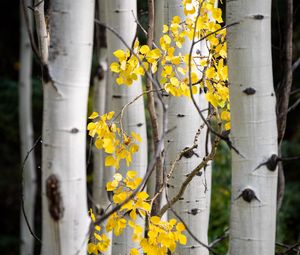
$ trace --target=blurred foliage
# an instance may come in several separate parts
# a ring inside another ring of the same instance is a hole
[[[211,207],[210,216],[209,237],[209,241],[211,242],[224,235],[225,231],[229,229],[230,198],[231,168],[231,157],[230,152],[226,144],[221,143],[218,149],[212,168],[212,184]],[[221,254],[225,254],[228,248],[228,238],[213,247],[217,252]]]

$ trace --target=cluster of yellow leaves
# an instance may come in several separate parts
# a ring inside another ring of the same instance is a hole
[[[106,251],[108,248],[110,244],[110,239],[104,234],[106,233],[101,234],[100,231],[101,231],[101,227],[99,225],[95,225],[95,230],[93,234],[93,241],[90,241],[87,248],[89,254],[93,254],[97,255]],[[89,214],[93,222],[97,221],[96,220],[94,213],[93,214],[92,209],[90,209]]]
[[[153,74],[160,70],[160,84],[170,95],[191,97],[191,90],[193,94],[204,92],[206,100],[214,107],[220,109],[220,117],[224,122],[226,130],[230,129],[230,112],[228,82],[228,69],[226,65],[227,50],[226,41],[226,29],[221,29],[222,17],[222,10],[214,6],[215,0],[182,0],[185,17],[184,21],[178,16],[173,17],[172,22],[163,26],[163,34],[159,41],[159,47],[153,49],[146,45],[140,45],[137,40],[132,51],[119,49],[113,53],[117,60],[110,65],[111,71],[117,74],[116,82],[119,86],[123,84],[129,86],[148,71]],[[150,217],[151,201],[148,194],[144,191],[140,191],[117,211],[108,218],[105,228],[107,232],[113,231],[118,237],[128,225],[133,229],[132,240],[139,244],[143,253],[151,255],[163,255],[169,252],[174,252],[178,243],[184,245],[186,244],[186,236],[182,233],[185,229],[184,225],[174,219],[164,222],[157,216]],[[101,116],[95,112],[89,118],[93,121],[88,124],[89,135],[95,139],[95,146],[99,149],[103,149],[108,155],[105,159],[105,165],[119,169],[121,160],[125,160],[128,167],[131,163],[132,155],[140,149],[136,143],[141,141],[140,136],[132,131],[130,137],[113,122],[114,112],[110,112]],[[119,205],[129,198],[142,182],[142,178],[138,177],[135,171],[129,170],[124,178],[120,173],[116,173],[113,178],[106,186],[107,191],[112,193],[112,203]],[[110,242],[104,233],[100,233],[101,227],[96,225],[93,239],[88,245],[88,254],[95,254],[101,253],[106,250]],[[201,45],[197,51],[193,51],[192,55],[180,53],[180,49],[186,41],[194,41]],[[148,223],[147,236],[144,237],[144,228],[136,223],[137,216],[145,219],[148,215]],[[129,254],[138,255],[140,250],[133,248]],[[91,219],[95,221],[95,215],[90,211]],[[159,64],[161,68],[157,69]]]
[[[144,191],[142,191],[137,193],[134,197],[121,207],[119,211],[111,215],[108,219],[106,227],[106,231],[113,231],[116,236],[120,235],[127,224],[133,229],[133,233],[132,240],[140,244],[140,246],[144,253],[151,255],[162,254],[166,254],[168,250],[174,253],[177,243],[186,244],[186,236],[182,234],[185,229],[183,224],[172,219],[168,222],[162,222],[159,217],[155,216],[151,217],[148,226],[147,237],[143,238],[143,228],[135,223],[138,215],[143,218],[150,213],[151,206],[150,205],[149,195]],[[107,190],[113,192],[113,203],[118,204],[123,203],[139,185],[142,181],[142,178],[136,176],[136,172],[131,170],[126,173],[126,178],[123,178],[121,174],[116,173],[112,181],[107,183]],[[131,255],[139,254],[137,249],[133,248],[131,251]],[[124,215],[129,215],[129,220],[124,219]]]
[[[147,234],[147,238],[143,238],[140,242],[140,244],[144,252],[149,255],[163,255],[167,254],[168,250],[174,252],[178,243],[185,245],[187,241],[186,236],[181,233],[185,230],[184,223],[178,222],[174,219],[165,222],[161,221],[160,217],[156,216],[150,217],[149,229]]]
[[[160,76],[161,77],[160,84],[168,93],[174,96],[183,96],[190,97],[190,86],[192,86],[192,94],[199,93],[199,88],[205,91],[205,97],[208,102],[216,108],[222,109],[225,113],[221,117],[225,124],[225,129],[230,129],[230,115],[228,83],[228,69],[225,63],[227,55],[226,43],[225,39],[226,35],[226,29],[220,29],[223,22],[221,9],[214,6],[215,0],[182,0],[184,11],[186,16],[184,21],[178,16],[173,17],[172,22],[168,25],[163,25],[163,35],[159,41],[159,48],[151,49],[146,45],[139,45],[138,41],[135,42],[134,49],[135,54],[131,54],[129,50],[117,50],[114,53],[119,62],[113,62],[110,67],[112,72],[118,73],[117,84],[131,85],[134,80],[137,80],[139,75],[144,75],[150,68],[152,73],[156,73],[158,69],[158,63],[162,66]],[[188,54],[182,54],[179,50],[186,41],[199,41],[196,45],[199,49],[199,43],[202,45],[201,50],[192,53],[191,58]],[[205,37],[206,46],[200,40]],[[191,81],[189,77],[189,71],[191,75]]]
[[[108,155],[105,159],[105,166],[112,166],[119,170],[121,160],[125,160],[128,167],[132,160],[132,155],[137,152],[139,148],[136,142],[141,142],[141,136],[133,132],[132,132],[130,137],[124,131],[120,130],[115,123],[110,123],[114,115],[114,112],[110,112],[100,116],[97,112],[93,112],[89,118],[95,121],[88,123],[87,128],[91,137],[95,138],[95,145],[97,149],[103,149]]]

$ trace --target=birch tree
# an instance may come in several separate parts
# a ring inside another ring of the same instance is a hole
[[[174,171],[174,176],[170,183],[168,190],[168,197],[175,197],[180,187],[192,169],[199,165],[205,155],[206,128],[199,129],[203,123],[191,99],[184,97],[176,97],[170,96],[168,99],[168,130],[170,130],[167,135],[165,144],[166,162],[167,169],[171,164],[179,153],[186,148],[193,146],[196,133],[200,132],[197,143],[197,147],[190,156],[183,156],[178,163]],[[211,183],[211,167],[207,166],[205,172],[195,176],[187,188],[183,196],[172,208],[182,217],[192,233],[196,235],[205,245],[208,241],[208,235],[209,207]],[[170,24],[174,16],[178,16],[181,20],[185,20],[184,12],[181,0],[165,0],[165,6],[164,10],[165,24]],[[178,254],[208,254],[208,250],[198,243],[189,235],[187,245],[178,247]],[[194,96],[201,110],[208,108],[207,101],[199,93]],[[189,54],[191,46],[191,41],[186,41],[177,53],[184,55]],[[194,48],[199,50],[203,56],[207,56],[207,50],[205,44],[201,44]],[[174,214],[170,211],[169,218],[174,218]]]
[[[275,246],[276,208],[276,198],[277,176],[275,155],[277,155],[277,134],[275,108],[276,99],[274,95],[272,72],[271,43],[271,1],[253,1],[240,0],[227,2],[227,25],[236,22],[240,23],[228,29],[228,60],[230,91],[231,117],[231,135],[232,141],[241,154],[232,153],[232,189],[230,231],[230,254],[234,255],[241,254],[273,255]]]
[[[93,110],[101,115],[105,114],[105,107],[108,102],[106,93],[107,89],[108,68],[107,61],[107,51],[106,32],[104,27],[96,27],[95,35],[96,39],[96,53],[98,60],[98,65],[97,72],[94,78],[93,101]],[[96,209],[97,214],[102,215],[109,206],[111,202],[110,202],[106,188],[106,183],[112,179],[113,175],[113,171],[110,171],[110,169],[105,169],[104,162],[104,151],[99,150],[93,145],[93,202],[95,203]],[[98,3],[96,7],[98,7],[98,18],[100,22],[105,22],[106,18],[105,1],[98,0]],[[111,254],[111,243],[109,247],[103,254]],[[106,236],[111,240],[112,238],[112,233],[111,232]]]
[[[116,30],[121,37],[125,40],[128,45],[133,45],[135,38],[137,26],[134,17],[137,17],[137,4],[135,0],[124,1],[122,0],[107,0],[106,3],[107,7],[106,11],[107,15],[107,24]],[[129,135],[132,131],[141,135],[142,141],[139,145],[139,150],[133,157],[130,169],[134,169],[137,172],[138,176],[144,176],[147,165],[147,142],[145,116],[143,98],[141,97],[133,105],[128,107],[124,115],[123,122],[124,128]],[[117,114],[120,113],[123,106],[133,100],[134,98],[142,93],[142,88],[141,79],[140,79],[129,86],[120,86],[115,82],[115,78],[110,74],[108,77],[108,97],[109,105],[108,110],[113,111]],[[131,241],[131,228],[126,228],[120,236],[114,237],[112,241],[113,245],[112,250],[112,254],[128,254],[131,248],[136,245]],[[111,32],[107,32],[108,58],[109,66],[115,59],[113,53],[117,50],[126,48],[120,40],[115,37]],[[120,166],[120,173],[125,176],[128,169],[125,164]],[[139,219],[139,224],[143,225],[143,220]],[[108,171],[113,169],[107,169]]]
[[[86,236],[89,224],[86,195],[86,159],[85,155],[86,145],[86,135],[87,101],[90,75],[93,39],[94,1],[81,0],[77,1],[65,0],[51,1],[49,16],[49,31],[45,23],[43,1],[36,1],[35,8],[35,14],[41,61],[42,61],[44,99],[43,122],[42,175],[42,203],[43,207],[42,222],[42,254],[86,254]]]
[[[27,28],[24,13],[26,10],[27,16],[28,28],[32,29],[33,21],[32,13],[27,11],[21,3],[20,10],[20,18],[21,22],[20,27],[20,41],[20,62],[19,85],[19,120],[21,144],[21,160],[23,161],[26,157],[28,152],[32,149],[33,145],[32,108],[32,95],[31,91],[32,81],[31,77],[32,73],[32,52]],[[34,230],[34,210],[35,206],[36,184],[35,159],[34,150],[27,157],[23,170],[23,196],[24,212],[28,220],[30,227]],[[34,239],[30,233],[23,214],[21,214],[21,224],[20,222],[21,230],[20,229],[21,237],[21,245],[20,254],[25,255],[29,255],[34,253]],[[25,6],[30,5],[30,1],[25,1]]]

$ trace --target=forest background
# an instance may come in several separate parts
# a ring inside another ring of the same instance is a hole
[[[1,203],[0,218],[0,248],[1,254],[11,255],[19,253],[19,232],[21,177],[20,142],[18,120],[18,87],[20,23],[19,18],[19,1],[3,1],[1,5],[2,13],[0,17],[0,148],[0,199]],[[284,162],[286,181],[286,191],[282,207],[277,218],[277,243],[292,244],[300,241],[300,161]],[[230,194],[230,154],[225,146],[221,146],[213,166],[213,186],[209,236],[211,241],[224,233],[229,224]],[[282,61],[281,50],[284,44],[285,18],[284,0],[274,0],[272,7],[272,40],[273,70],[275,89],[282,76]],[[283,156],[300,155],[300,106],[289,114],[286,133],[283,145]],[[33,112],[35,139],[41,135],[42,113],[42,86],[40,78],[40,68],[35,60],[33,71]],[[300,1],[294,0],[293,49],[294,61],[299,60],[300,54]],[[147,0],[138,0],[138,7],[139,20],[146,28],[147,20]],[[36,234],[40,237],[41,207],[41,201],[40,192],[37,192],[36,214],[35,223]],[[294,71],[293,84],[293,89],[300,89],[300,66]],[[36,155],[38,180],[40,179],[41,151],[41,146],[37,146],[35,150]],[[215,249],[223,254],[227,249],[227,240],[225,240]],[[92,180],[92,165],[88,164],[88,188]],[[299,93],[291,97],[291,105],[299,98]],[[140,42],[145,42],[144,34],[139,31]],[[96,69],[96,57],[91,75],[94,76]],[[37,243],[36,254],[39,254],[39,248]]]

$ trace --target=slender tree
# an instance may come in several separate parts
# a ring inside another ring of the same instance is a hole
[[[124,1],[118,0],[107,0],[106,4],[107,8],[107,24],[115,29],[119,34],[129,45],[133,45],[135,39],[137,24],[136,26],[135,17],[137,17],[137,4],[135,0]],[[130,169],[133,169],[137,172],[138,176],[144,176],[147,165],[147,142],[145,116],[143,99],[142,97],[134,103],[134,106],[129,106],[124,115],[123,122],[124,128],[129,135],[132,131],[141,135],[142,141],[139,145],[139,150],[133,157]],[[108,111],[116,111],[116,114],[120,113],[123,106],[142,93],[142,85],[140,79],[129,86],[120,86],[115,83],[115,78],[111,73],[108,77]],[[113,243],[112,254],[128,254],[131,247],[135,246],[131,238],[131,230],[128,226],[121,235],[113,238]],[[120,40],[115,37],[111,32],[107,32],[108,58],[108,62],[109,64],[116,60],[113,54],[114,51],[126,48]],[[120,172],[124,177],[128,169],[125,164],[120,166]],[[139,219],[138,224],[142,225],[143,220]]]
[[[85,155],[86,143],[86,131],[87,103],[91,63],[93,39],[94,1],[78,0],[80,1],[60,0],[52,1],[48,15],[49,26],[46,26],[44,14],[44,1],[37,0],[35,6],[35,13],[43,75],[44,106],[43,111],[43,129],[42,168],[42,200],[43,205],[42,226],[42,235],[43,241],[42,254],[85,254],[89,220],[87,212],[86,187],[86,159]]]
[[[271,50],[271,1],[253,1],[240,0],[236,1],[227,1],[227,25],[238,21],[238,24],[228,29],[228,61],[230,92],[231,116],[231,141],[242,155],[232,152],[232,189],[230,231],[230,254],[235,255],[242,254],[273,255],[275,244],[277,175],[275,155],[277,154],[277,133],[275,107],[276,100],[273,87]]]
[[[186,155],[181,158],[174,170],[174,177],[170,182],[167,195],[171,198],[178,194],[178,190],[188,175],[202,160],[205,154],[206,128],[199,129],[203,123],[192,101],[186,97],[176,97],[170,96],[168,99],[168,130],[170,130],[167,134],[165,146],[166,162],[167,170],[178,154],[187,147],[193,146],[196,134],[201,132],[196,143],[198,145],[190,155]],[[205,171],[194,178],[189,185],[181,199],[174,204],[173,208],[184,220],[191,231],[202,242],[207,244],[208,240],[208,230],[211,172],[211,167],[207,166]],[[183,8],[181,4],[182,0],[165,0],[165,24],[169,24],[174,16],[178,16],[181,20],[185,19]],[[187,236],[188,241],[186,245],[178,247],[179,254],[208,254],[208,250],[198,243],[191,237],[191,236]],[[201,110],[207,108],[208,104],[200,94],[193,95]],[[191,41],[186,41],[178,51],[183,55],[190,53]],[[199,50],[203,56],[208,53],[205,44],[201,44],[194,48]],[[173,212],[169,212],[169,218],[174,218]]]
[[[97,72],[94,78],[93,103],[93,110],[101,115],[105,113],[106,100],[107,80],[108,71],[107,60],[107,53],[106,32],[104,27],[97,26],[95,31],[96,45],[96,53],[98,60],[98,65]],[[113,179],[113,171],[110,171],[110,169],[105,169],[104,162],[104,153],[102,150],[98,150],[94,145],[93,147],[93,201],[95,204],[95,210],[98,215],[102,215],[109,206],[111,202],[110,202],[106,188],[106,183],[112,179]],[[105,17],[106,12],[105,9],[105,1],[98,0],[97,4],[97,8],[98,18],[101,22],[105,22],[106,18]],[[111,243],[109,247],[103,254],[111,254]],[[106,234],[109,239],[112,240],[112,232]]]
[[[19,120],[21,144],[21,158],[23,162],[26,157],[28,152],[32,150],[33,144],[32,108],[31,88],[32,84],[31,76],[32,74],[32,52],[28,32],[29,27],[32,31],[33,20],[32,13],[27,11],[21,3],[20,15],[21,19],[20,33],[21,31],[20,54],[20,62],[19,85]],[[23,198],[24,210],[30,226],[34,230],[34,211],[35,205],[36,185],[35,158],[33,149],[29,155],[25,163],[23,170]],[[29,255],[34,253],[34,241],[32,236],[30,233],[23,214],[21,214],[21,245],[20,254],[25,255]],[[27,13],[27,25],[25,19],[24,14],[25,10]],[[29,1],[25,1],[25,5],[31,5]]]

